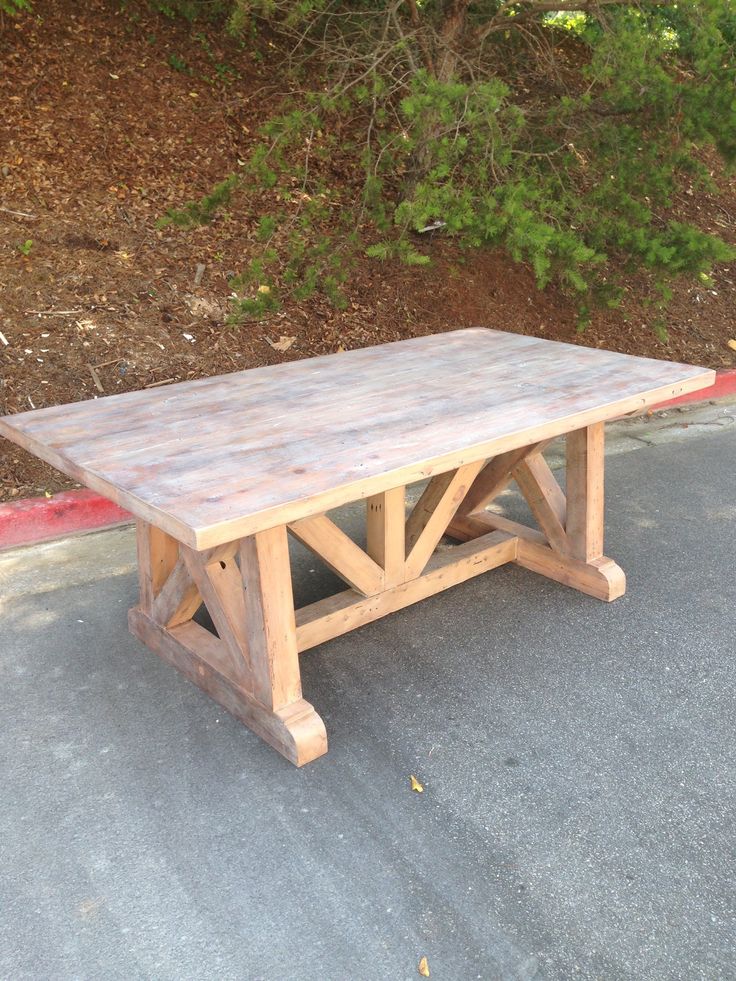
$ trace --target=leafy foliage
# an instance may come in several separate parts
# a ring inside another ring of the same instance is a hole
[[[11,16],[15,15],[23,11],[29,11],[31,8],[31,4],[30,0],[0,0],[0,14],[7,14]]]
[[[209,223],[218,211],[227,204],[230,200],[239,180],[238,175],[232,174],[214,187],[210,193],[199,200],[186,203],[180,210],[170,209],[163,218],[158,221],[158,227],[164,227],[171,224],[187,227]]]
[[[178,17],[182,17],[188,21],[193,22],[200,18],[214,19],[221,16],[230,11],[232,5],[226,0],[149,0],[150,6],[159,13],[172,20]]]
[[[301,88],[283,113],[262,126],[262,140],[239,177],[229,178],[204,199],[166,217],[177,225],[210,220],[237,186],[278,198],[281,206],[262,221],[258,233],[264,251],[235,282],[238,316],[265,316],[284,295],[304,296],[319,289],[341,303],[341,285],[359,251],[379,260],[423,264],[421,231],[435,227],[467,247],[495,244],[533,267],[540,288],[555,280],[580,297],[582,326],[595,299],[610,301],[616,287],[608,282],[608,260],[615,255],[657,271],[660,281],[677,274],[706,274],[714,264],[736,258],[736,252],[718,237],[661,216],[688,181],[710,181],[702,156],[711,147],[729,164],[736,163],[736,10],[730,0],[682,0],[678,3],[583,0],[575,13],[546,2],[426,2],[238,0],[231,11],[230,29],[269,29],[290,51],[292,76]],[[331,173],[336,153],[350,162],[353,200],[334,201]]]

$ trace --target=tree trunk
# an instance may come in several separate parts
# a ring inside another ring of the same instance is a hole
[[[466,24],[467,10],[471,0],[447,0],[436,36],[436,54],[431,63],[433,73],[438,81],[445,83],[451,80],[456,72],[458,61],[458,51]],[[413,154],[406,189],[407,198],[411,196],[416,185],[430,170],[433,162],[433,148],[441,133],[441,124],[436,112],[428,111],[422,124],[422,135]]]
[[[456,72],[458,58],[457,54],[459,43],[465,29],[467,12],[470,0],[450,0],[446,5],[442,23],[438,35],[438,52],[436,60],[437,67],[436,74],[439,81],[448,82]]]

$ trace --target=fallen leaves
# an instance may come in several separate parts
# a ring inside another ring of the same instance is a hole
[[[736,339],[729,339],[727,343],[727,345],[731,350],[736,351]]]
[[[430,977],[430,970],[427,957],[423,956],[420,960],[418,966],[418,972],[421,976],[426,977]]]
[[[423,793],[424,789],[423,785],[419,781],[413,773],[409,778],[412,791],[419,793]]]
[[[289,350],[296,340],[296,336],[291,336],[281,335],[277,341],[273,341],[268,337],[264,338],[270,346],[276,351],[283,352]]]
[[[200,318],[208,318],[218,322],[224,319],[225,315],[225,309],[222,303],[216,299],[189,294],[184,296],[184,301],[192,316]]]

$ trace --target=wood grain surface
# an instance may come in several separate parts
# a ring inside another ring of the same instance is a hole
[[[627,413],[713,384],[713,370],[635,357],[480,328],[471,328],[363,349],[8,416],[0,418],[1,434],[196,550],[202,550],[321,512],[339,505]]]

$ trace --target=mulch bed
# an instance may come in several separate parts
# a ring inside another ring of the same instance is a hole
[[[229,279],[254,255],[257,214],[233,214],[194,230],[156,229],[156,221],[168,208],[206,193],[247,155],[260,123],[283,99],[283,78],[265,40],[260,41],[260,56],[206,26],[167,21],[140,3],[64,3],[35,0],[34,16],[0,26],[0,283],[0,412],[10,413],[464,326],[483,325],[630,353],[720,367],[736,367],[736,353],[727,346],[736,333],[733,299],[736,265],[715,270],[713,286],[682,280],[663,315],[651,305],[653,277],[641,272],[629,276],[621,310],[594,309],[591,324],[579,334],[574,301],[556,288],[537,291],[531,271],[493,250],[465,254],[440,236],[421,244],[433,260],[431,267],[410,268],[364,260],[348,285],[348,307],[337,311],[321,296],[289,305],[267,321],[229,327]],[[0,448],[0,501],[74,486],[51,469],[2,440]],[[722,193],[716,197],[688,188],[671,212],[736,243],[736,182],[716,173]],[[288,351],[277,351],[269,344],[283,336],[296,338]],[[663,316],[669,339],[659,339],[651,325]]]

